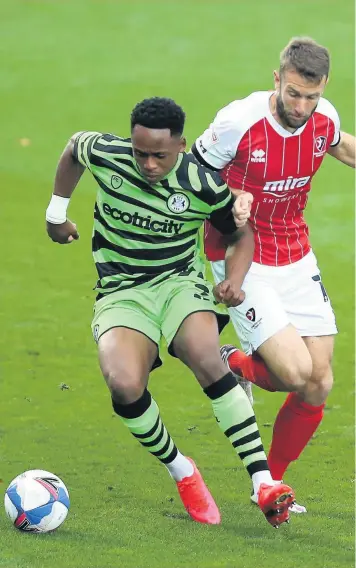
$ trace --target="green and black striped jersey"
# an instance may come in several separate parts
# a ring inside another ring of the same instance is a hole
[[[99,278],[96,288],[100,295],[132,287],[150,287],[161,282],[171,275],[186,271],[191,268],[204,273],[204,261],[202,256],[199,230],[205,219],[209,218],[213,225],[225,234],[231,234],[235,229],[232,213],[233,198],[218,174],[200,165],[192,154],[181,153],[173,170],[161,181],[153,185],[148,184],[140,173],[133,155],[131,140],[97,132],[82,132],[75,137],[73,156],[91,172],[99,186],[95,205],[92,244],[94,259]]]

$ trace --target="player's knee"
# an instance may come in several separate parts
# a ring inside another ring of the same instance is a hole
[[[110,370],[103,374],[113,399],[120,404],[129,404],[137,400],[142,396],[145,386],[144,381],[139,377],[132,373],[123,371],[117,372],[114,370]]]
[[[318,395],[321,400],[325,400],[332,389],[333,383],[333,376],[331,367],[328,363],[323,366],[319,366],[318,368],[313,369],[313,372],[311,376],[310,383],[311,383],[310,388],[313,388]]]
[[[304,361],[298,361],[290,364],[283,374],[283,381],[288,388],[292,391],[303,391],[308,383],[311,377],[312,373],[312,363],[311,359],[307,359]]]

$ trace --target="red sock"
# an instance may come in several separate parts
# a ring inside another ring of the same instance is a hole
[[[297,393],[293,392],[288,395],[276,418],[274,426],[272,442],[268,458],[268,462],[271,472],[272,478],[276,480],[282,480],[287,468],[291,462],[297,459],[306,446],[319,425],[323,417],[323,411],[325,404],[318,406],[311,405],[302,401]]]
[[[237,350],[228,357],[228,364],[232,372],[239,375],[263,389],[272,392],[276,392],[277,390],[271,381],[271,374],[264,362],[257,354],[249,355],[244,354],[242,351]]]

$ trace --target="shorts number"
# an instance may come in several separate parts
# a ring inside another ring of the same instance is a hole
[[[324,302],[328,302],[329,300],[327,293],[321,279],[320,275],[316,275],[312,277],[312,280],[319,283],[320,285],[321,291],[323,296]]]
[[[209,289],[206,285],[198,283],[199,284],[195,284],[195,286],[199,291],[200,289],[200,294],[196,293],[195,292],[194,297],[200,300],[205,300],[209,301],[210,300],[210,296]]]

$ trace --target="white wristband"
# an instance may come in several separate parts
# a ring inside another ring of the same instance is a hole
[[[50,202],[47,208],[46,213],[46,221],[47,221],[53,224],[61,224],[65,222],[67,218],[66,214],[70,199],[53,194]]]

